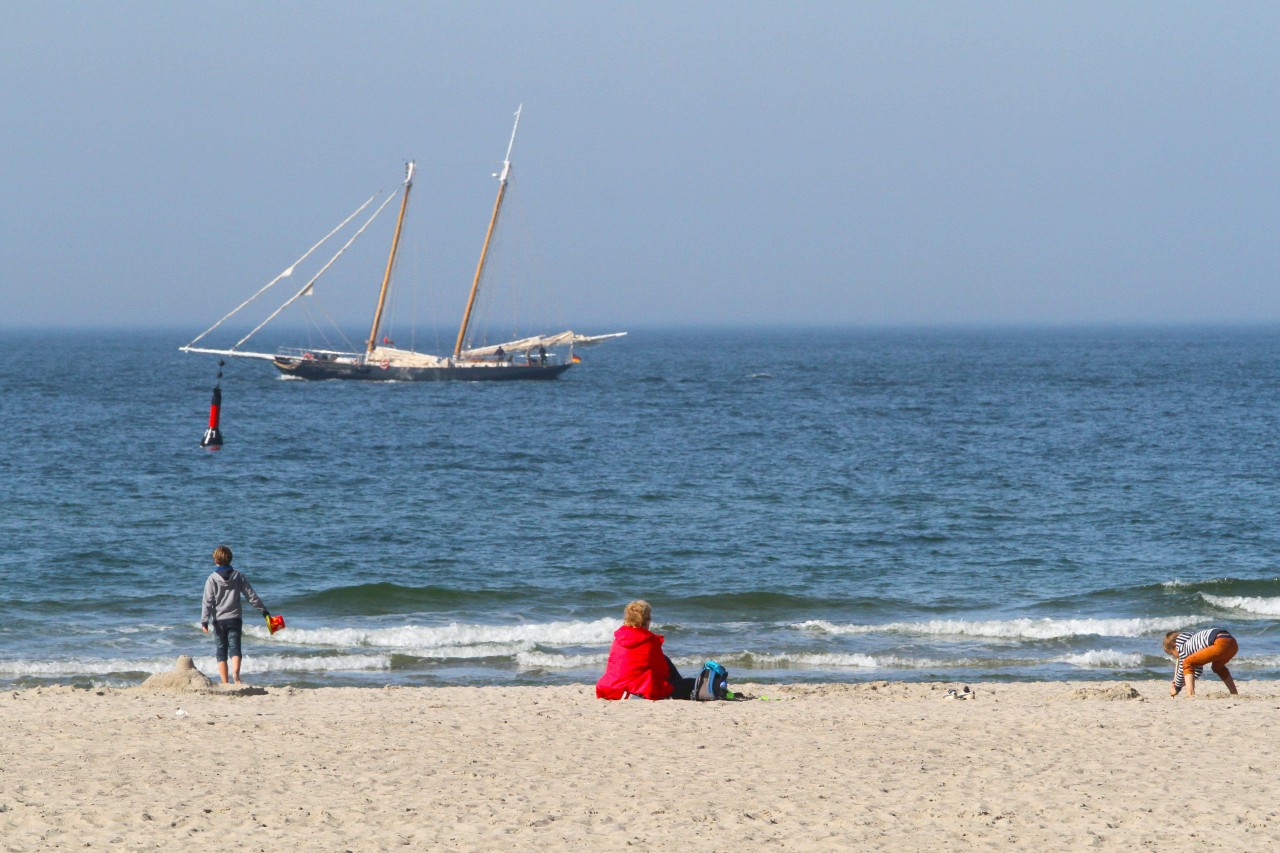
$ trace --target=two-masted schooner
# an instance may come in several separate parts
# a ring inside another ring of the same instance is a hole
[[[376,201],[374,195],[295,263],[180,350],[186,352],[271,360],[283,375],[311,380],[342,379],[382,381],[537,380],[556,378],[578,361],[573,348],[623,336],[625,332],[589,336],[567,331],[554,334],[530,336],[491,345],[469,346],[467,337],[493,237],[501,212],[511,170],[511,155],[522,109],[518,109],[501,171],[497,195],[465,309],[451,355],[439,356],[398,348],[379,338],[413,183],[414,163],[407,164],[405,178],[396,193],[390,194],[356,232],[309,281],[263,321],[228,349],[201,348],[195,345],[278,282],[291,276],[296,267]],[[396,196],[400,195],[399,213],[368,339],[362,352],[348,352],[328,349],[284,348],[275,353],[252,352],[240,348],[292,303],[311,293],[315,283]]]

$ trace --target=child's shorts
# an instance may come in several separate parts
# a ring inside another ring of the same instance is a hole
[[[213,626],[216,639],[216,661],[225,662],[229,657],[241,657],[242,620],[237,618],[228,620],[215,620]]]
[[[1225,664],[1233,658],[1238,652],[1238,643],[1231,635],[1223,635],[1208,647],[1185,658],[1183,664],[1183,672],[1187,673],[1210,664],[1216,673],[1220,668],[1225,669]]]

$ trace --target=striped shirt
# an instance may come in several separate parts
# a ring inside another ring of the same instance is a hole
[[[1211,646],[1221,637],[1232,637],[1226,629],[1215,627],[1197,632],[1190,630],[1179,633],[1175,641],[1177,657],[1174,667],[1173,687],[1179,692],[1184,685],[1184,662],[1186,658]],[[1202,675],[1203,666],[1195,666],[1191,668],[1197,678]]]

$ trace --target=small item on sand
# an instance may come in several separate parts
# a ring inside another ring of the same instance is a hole
[[[188,716],[188,712],[181,708],[178,708],[175,712],[175,716],[180,718]]]
[[[269,632],[273,634],[286,627],[285,621],[282,615],[264,616]]]
[[[966,684],[961,692],[953,688],[947,690],[944,699],[956,699],[963,700],[972,698],[976,698],[976,693],[969,688]]]

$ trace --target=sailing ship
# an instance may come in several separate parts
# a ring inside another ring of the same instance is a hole
[[[270,360],[283,375],[308,380],[342,379],[374,381],[553,380],[580,361],[573,349],[624,336],[625,332],[584,336],[571,331],[523,337],[501,343],[472,346],[468,335],[490,248],[502,208],[511,171],[511,157],[522,108],[516,111],[514,125],[498,181],[498,190],[463,316],[451,354],[439,356],[396,347],[387,337],[379,338],[413,183],[415,164],[408,162],[403,183],[379,205],[358,230],[306,284],[250,332],[226,350],[195,345],[277,283],[291,276],[295,268],[372,204],[377,195],[368,200],[286,270],[180,350],[186,352]],[[371,328],[363,351],[353,352],[322,348],[286,347],[272,354],[241,349],[258,332],[296,300],[311,294],[315,283],[396,196],[400,196],[399,212]]]

